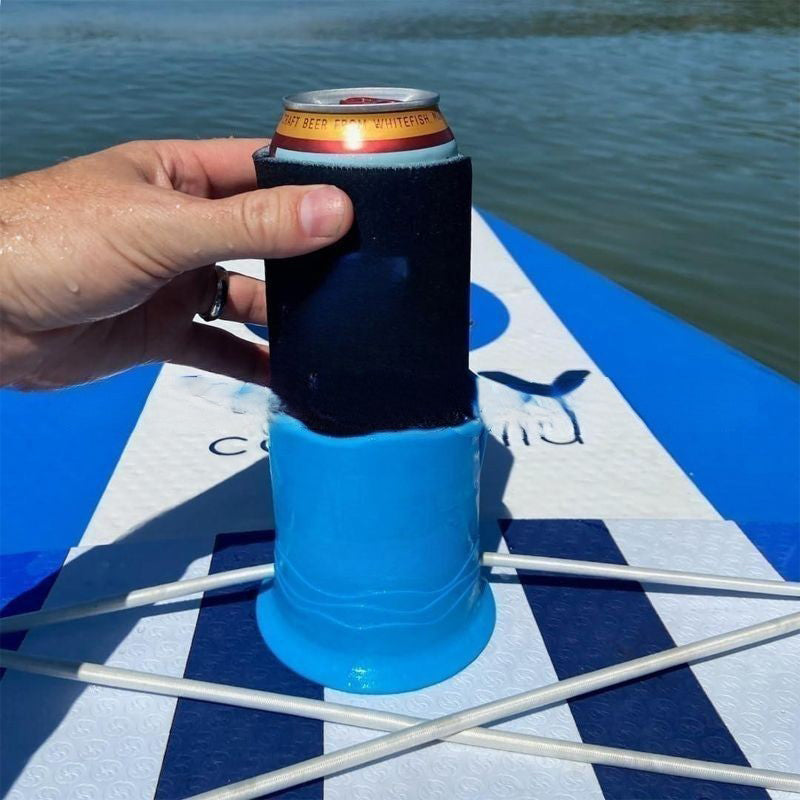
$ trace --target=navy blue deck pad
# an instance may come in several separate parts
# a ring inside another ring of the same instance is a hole
[[[321,721],[184,699],[178,699],[155,796],[156,800],[173,800],[206,791],[323,754],[323,725]],[[323,688],[297,675],[281,664],[266,647],[258,631],[255,619],[255,600],[258,583],[206,593],[202,601],[184,677],[323,700]],[[224,534],[217,536],[210,574],[273,561],[274,533]],[[270,795],[288,800],[323,800],[322,780]]]
[[[472,418],[475,388],[468,366],[470,321],[469,314],[471,198],[471,161],[461,156],[434,163],[392,167],[294,163],[268,157],[264,148],[254,155],[259,187],[332,183],[347,192],[355,208],[355,225],[342,240],[328,248],[299,257],[265,262],[271,357],[271,385],[287,412],[316,432],[350,437],[380,431],[458,426]]]
[[[41,552],[19,552],[0,556],[0,617],[36,611],[42,607],[60,571],[68,552],[67,550],[50,550]],[[4,649],[17,650],[25,637],[27,631],[18,631],[0,635],[0,647]],[[5,673],[5,669],[0,669],[0,679]]]
[[[4,390],[0,393],[0,485],[3,491],[0,506],[0,553],[68,548],[78,543],[103,493],[140,414],[160,368],[152,365],[134,369],[108,379],[87,385],[55,391],[27,392]]]
[[[785,580],[800,580],[800,491],[800,395],[797,384],[655,306],[590,269],[482,210],[481,214],[540,293],[602,371],[616,385],[648,427],[723,517],[741,524],[746,534]],[[748,523],[790,523],[795,528],[769,529]],[[525,376],[532,380],[544,380],[548,376]]]
[[[560,680],[676,646],[639,583],[536,574],[518,576]],[[585,742],[749,766],[747,760],[689,667],[685,666],[593,693],[568,702],[581,736]],[[626,564],[607,527],[600,521],[560,520],[514,520],[501,523],[510,553],[590,560]],[[635,797],[662,800],[735,800],[769,797],[764,790],[603,766],[594,768],[606,800],[630,800]]]

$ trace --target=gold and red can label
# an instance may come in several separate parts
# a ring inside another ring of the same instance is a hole
[[[349,90],[326,90],[326,94],[337,93],[332,97],[324,97],[325,103],[302,102],[307,97],[298,95],[302,101],[295,101],[293,97],[286,98],[286,107],[271,141],[270,153],[274,155],[277,150],[310,153],[351,155],[387,153],[426,149],[453,141],[454,137],[444,117],[432,101],[439,97],[428,92],[422,97],[410,100],[399,97],[385,96],[413,90],[371,90],[371,94],[364,94],[367,90],[353,89]],[[323,93],[306,93],[316,98]]]

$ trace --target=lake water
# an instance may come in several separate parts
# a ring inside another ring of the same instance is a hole
[[[795,0],[593,0],[514,0],[372,0],[361,2],[334,0],[184,0],[4,0],[0,14],[2,73],[2,172],[7,175],[137,137],[268,136],[280,112],[280,96],[291,91],[328,86],[397,84],[437,89],[463,150],[475,159],[475,201],[666,308],[797,379],[800,330],[799,148],[800,6]]]

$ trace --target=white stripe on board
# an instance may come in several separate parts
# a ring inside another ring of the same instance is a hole
[[[753,767],[800,773],[800,636],[793,636],[691,666],[698,680]],[[634,565],[755,577],[776,580],[781,578],[742,531],[733,522],[685,521],[643,521],[624,520],[605,522],[627,562]],[[678,645],[789,613],[799,607],[796,600],[737,596],[686,589],[660,590],[646,585],[648,596],[672,637]],[[788,793],[770,792],[774,798],[790,798]]]
[[[513,423],[510,438],[514,462],[503,499],[509,515],[518,518],[720,518],[716,511],[666,451],[607,377],[605,377],[534,287],[494,233],[477,213],[473,213],[473,281],[499,295],[511,313],[510,327],[502,337],[470,354],[473,371],[500,370],[532,382],[549,383],[566,370],[590,370],[584,384],[567,397],[580,421],[585,443],[562,446],[548,444],[529,434],[531,446],[525,447]],[[560,410],[550,400],[549,412],[556,418]],[[542,413],[536,408],[534,418]]]

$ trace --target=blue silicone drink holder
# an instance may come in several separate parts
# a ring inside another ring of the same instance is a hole
[[[270,422],[270,454],[277,533],[274,580],[264,581],[257,602],[257,620],[264,639],[280,660],[300,674],[325,686],[360,693],[397,692],[420,688],[450,677],[472,661],[487,644],[494,626],[495,609],[491,591],[479,573],[478,486],[485,431],[480,419],[446,429],[400,431],[349,437],[335,437],[315,433],[287,414],[274,414]]]

